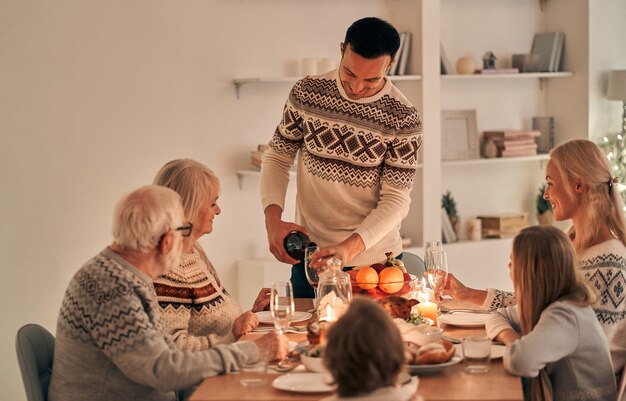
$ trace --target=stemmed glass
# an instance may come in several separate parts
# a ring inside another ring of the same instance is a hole
[[[304,259],[303,261],[305,273],[307,280],[314,290],[314,300],[318,299],[317,298],[317,289],[319,281],[319,276],[324,270],[324,268],[313,268],[310,256],[321,249],[314,243],[312,243],[304,249]]]
[[[426,275],[435,295],[435,300],[438,305],[440,305],[442,301],[441,295],[447,279],[448,272],[447,257],[444,249],[439,241],[434,241],[426,243],[425,258]]]
[[[276,329],[283,333],[283,330],[289,326],[294,315],[294,309],[295,311],[293,292],[291,282],[287,281],[280,281],[276,282],[273,282],[271,286],[270,303],[270,310],[274,323]]]

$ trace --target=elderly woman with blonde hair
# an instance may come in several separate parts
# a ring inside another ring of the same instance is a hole
[[[165,331],[172,336],[175,342],[181,349],[194,351],[207,349],[219,344],[233,342],[242,335],[258,326],[259,322],[254,312],[262,310],[269,304],[269,288],[261,289],[252,310],[242,313],[241,306],[226,290],[222,284],[215,269],[198,243],[199,238],[213,231],[213,220],[221,211],[218,203],[220,188],[218,179],[211,170],[199,162],[188,159],[178,159],[169,162],[161,168],[154,179],[154,183],[175,190],[181,197],[186,220],[191,222],[193,226],[189,236],[184,239],[182,257],[179,265],[153,280],[154,286],[162,312]]]
[[[587,282],[600,293],[593,306],[596,316],[608,338],[615,372],[619,377],[626,362],[626,298],[624,294],[626,286],[626,220],[624,216],[624,204],[617,186],[620,177],[613,177],[611,167],[604,152],[593,142],[586,140],[573,140],[562,144],[551,151],[546,168],[546,178],[547,186],[543,197],[550,202],[556,221],[572,220],[573,225],[568,233],[577,255],[577,264]],[[444,293],[458,299],[476,303],[489,310],[516,304],[516,294],[494,289],[480,290],[466,287],[453,275],[449,275]]]

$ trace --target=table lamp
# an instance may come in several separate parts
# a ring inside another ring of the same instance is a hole
[[[623,102],[622,131],[622,135],[626,135],[626,70],[613,70],[609,72],[609,73],[606,97],[610,100],[615,100]]]

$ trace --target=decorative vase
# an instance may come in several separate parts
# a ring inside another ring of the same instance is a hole
[[[459,58],[456,64],[456,69],[458,74],[463,74],[465,75],[474,73],[476,67],[474,61],[471,57],[467,56]]]
[[[553,211],[549,210],[545,212],[540,214],[537,214],[537,219],[539,223],[539,225],[543,226],[547,226],[551,225],[554,219],[554,216]]]
[[[457,238],[460,238],[460,221],[459,216],[449,216],[450,221]]]

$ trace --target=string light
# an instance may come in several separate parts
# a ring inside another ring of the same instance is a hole
[[[614,176],[618,177],[619,181],[618,185],[613,187],[619,191],[626,203],[626,184],[624,179],[626,176],[626,141],[624,137],[621,133],[603,136],[602,140],[598,145],[603,149],[612,168]]]

